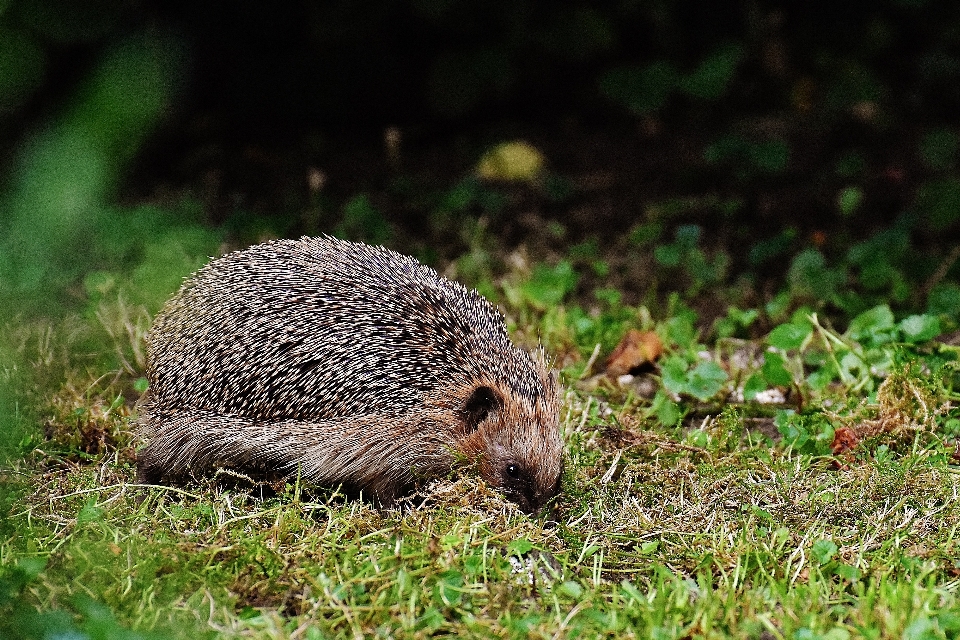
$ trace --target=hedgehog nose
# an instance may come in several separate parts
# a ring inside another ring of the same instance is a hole
[[[547,492],[536,490],[530,490],[525,496],[527,507],[524,511],[534,516],[540,516],[552,511],[552,500],[555,494],[552,492]]]
[[[524,492],[522,499],[519,504],[522,510],[529,515],[536,515],[541,506],[535,493],[531,491],[532,492]]]
[[[535,515],[542,505],[538,501],[536,493],[530,490],[516,489],[505,491],[508,498],[518,506],[520,510],[529,515]]]

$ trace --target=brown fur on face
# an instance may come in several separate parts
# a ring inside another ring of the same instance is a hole
[[[562,442],[559,429],[559,400],[556,390],[556,383],[544,372],[544,394],[533,403],[514,396],[508,391],[479,381],[470,389],[464,403],[466,418],[464,426],[465,436],[456,446],[463,457],[476,462],[480,475],[488,484],[501,490],[526,512],[536,512],[558,493],[562,463]],[[478,396],[481,406],[476,407]]]

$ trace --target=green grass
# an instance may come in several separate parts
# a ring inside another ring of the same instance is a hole
[[[552,520],[528,519],[472,479],[437,485],[424,506],[380,512],[356,501],[306,501],[292,492],[263,502],[241,492],[194,487],[190,493],[132,488],[132,468],[111,456],[92,463],[48,462],[30,478],[36,491],[14,508],[18,534],[2,546],[6,567],[39,557],[47,566],[27,587],[22,601],[49,611],[61,607],[82,613],[87,598],[103,602],[122,624],[191,638],[221,633],[265,637],[391,636],[442,633],[471,636],[583,634],[646,637],[811,637],[802,633],[899,637],[924,625],[949,635],[960,630],[957,602],[956,532],[958,521],[956,473],[930,452],[838,470],[830,460],[753,447],[712,458],[687,448],[671,454],[667,437],[635,455],[619,456],[620,476],[603,481],[618,448],[598,437],[599,459],[569,471],[567,495]]]
[[[140,308],[116,301],[57,325],[25,322],[7,333],[21,370],[4,369],[7,381],[19,376],[48,383],[22,393],[41,431],[20,445],[25,456],[4,468],[0,553],[0,636],[18,638],[254,637],[259,638],[462,637],[811,638],[945,638],[960,635],[960,549],[958,545],[960,475],[955,463],[954,350],[911,338],[908,330],[931,320],[897,324],[882,309],[856,321],[842,334],[799,315],[763,342],[725,339],[703,346],[682,307],[657,324],[648,313],[619,307],[598,316],[567,309],[539,314],[520,299],[510,311],[522,337],[544,335],[552,351],[567,354],[563,424],[567,452],[562,496],[552,512],[531,519],[471,476],[434,483],[394,510],[379,510],[331,492],[288,484],[266,499],[257,488],[212,482],[168,489],[136,486],[129,421],[143,364],[141,344],[148,323]],[[629,316],[664,336],[671,377],[610,380],[588,376],[583,366],[595,336],[607,336]],[[796,400],[788,408],[728,400],[750,380],[760,389],[771,377]],[[843,427],[860,435],[859,446],[831,454],[834,435]],[[768,351],[776,368],[733,356]],[[704,351],[720,366],[703,378]]]

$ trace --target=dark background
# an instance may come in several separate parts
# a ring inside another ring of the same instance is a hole
[[[787,290],[794,306],[813,299],[826,310],[850,316],[882,300],[900,309],[925,309],[934,291],[938,311],[960,310],[956,248],[960,215],[957,115],[960,111],[960,4],[911,0],[871,2],[673,2],[418,1],[235,3],[102,1],[56,5],[38,0],[13,0],[0,11],[0,165],[8,198],[3,223],[10,239],[29,229],[61,230],[31,249],[31,239],[8,247],[5,263],[13,291],[51,280],[69,288],[90,266],[114,269],[109,250],[96,249],[105,225],[124,225],[138,234],[131,208],[149,203],[222,233],[228,247],[275,236],[325,232],[392,245],[441,267],[482,246],[488,258],[482,270],[459,262],[452,274],[473,284],[503,271],[508,255],[520,249],[536,263],[569,260],[579,275],[574,295],[585,296],[601,285],[623,291],[627,301],[654,303],[676,289],[701,300],[701,309],[763,304]],[[547,169],[533,180],[479,180],[473,171],[482,155],[500,142],[522,139],[543,154]],[[39,197],[26,183],[40,159],[59,158],[35,177],[44,186],[80,167],[100,167],[95,179],[65,177],[61,197],[92,186],[85,202]],[[19,277],[42,261],[33,280]],[[43,141],[69,139],[54,151]],[[83,208],[113,207],[99,216]],[[62,256],[82,257],[82,269]],[[74,212],[60,220],[66,201]]]

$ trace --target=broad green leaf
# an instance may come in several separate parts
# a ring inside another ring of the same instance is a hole
[[[527,538],[519,538],[509,542],[507,549],[509,555],[521,556],[527,553],[533,549],[533,545]]]
[[[786,368],[786,363],[784,358],[779,353],[773,352],[768,352],[764,354],[764,363],[762,369],[763,376],[770,385],[777,386],[788,386],[792,384],[793,380],[791,373]]]
[[[824,539],[825,540],[820,540],[813,544],[811,548],[811,555],[821,565],[825,564],[831,560],[838,551],[838,547],[833,541]]]
[[[652,411],[661,424],[670,427],[676,426],[680,422],[682,415],[679,406],[672,400],[661,390],[657,392],[652,403]]]
[[[574,599],[580,599],[583,593],[583,589],[579,583],[572,581],[565,581],[559,586],[558,590],[562,593]]]
[[[84,505],[77,515],[77,523],[81,524],[98,520],[103,514],[104,510],[96,504],[96,500],[91,497]]]
[[[860,578],[860,571],[856,567],[845,564],[839,564],[834,570],[835,574],[843,578],[854,582]]]
[[[654,250],[654,257],[657,263],[665,267],[675,267],[679,265],[681,260],[682,254],[681,247],[675,243],[664,245],[658,245]]]
[[[707,361],[699,363],[689,374],[686,389],[689,394],[702,401],[708,400],[717,394],[728,379],[727,373],[716,363],[712,361]]]
[[[807,377],[807,383],[813,390],[822,390],[828,386],[831,382],[837,378],[837,371],[832,362],[828,362],[819,368],[811,372]]]
[[[855,213],[862,203],[864,196],[863,190],[856,186],[852,186],[844,188],[840,191],[837,197],[837,204],[841,214],[844,216],[850,216]]]
[[[537,265],[534,269],[531,279],[522,285],[522,290],[528,302],[540,309],[546,309],[558,305],[576,286],[579,277],[568,260],[562,260],[554,267],[541,264]]]
[[[744,398],[747,401],[751,401],[756,397],[758,393],[767,389],[767,383],[762,373],[758,372],[750,376],[745,383],[743,388]]]
[[[776,348],[786,350],[790,350],[799,348],[811,333],[813,329],[809,324],[805,325],[790,323],[777,326],[768,336],[767,343]]]
[[[696,330],[694,326],[695,316],[685,313],[675,315],[669,318],[664,324],[666,340],[667,344],[673,344],[685,347],[689,346],[693,343],[696,336]]]
[[[939,335],[941,331],[940,321],[937,317],[925,314],[923,315],[912,315],[906,318],[899,323],[899,327],[903,334],[906,342],[917,343],[925,342]]]
[[[858,315],[851,321],[846,335],[858,342],[870,338],[869,342],[876,344],[882,343],[875,339],[888,332],[895,327],[894,316],[889,306],[885,304],[877,306]]]
[[[678,394],[685,393],[687,389],[687,364],[685,360],[678,356],[670,356],[661,363],[661,377],[664,388],[672,394]]]
[[[743,50],[741,46],[732,44],[722,46],[703,61],[693,72],[682,79],[680,85],[685,92],[702,99],[709,100],[716,100],[725,94],[743,57]]]
[[[438,630],[445,624],[446,620],[442,613],[434,607],[430,606],[424,612],[416,621],[414,628],[418,630],[423,630],[430,634]]]
[[[928,304],[927,313],[934,315],[943,315],[960,316],[960,286],[954,283],[941,283],[932,289],[928,298]]]
[[[640,545],[640,553],[643,555],[648,555],[654,553],[658,549],[659,545],[659,541],[655,540],[645,542]]]
[[[933,232],[943,231],[955,224],[960,217],[960,179],[952,176],[929,180],[921,185],[917,196],[916,207],[925,225]]]

